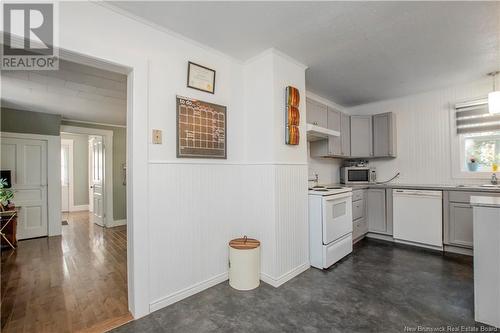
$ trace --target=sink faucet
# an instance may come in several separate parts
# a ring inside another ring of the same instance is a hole
[[[497,178],[496,173],[492,173],[491,179],[490,181],[492,185],[497,185],[498,183],[498,182]]]
[[[319,184],[319,177],[318,173],[314,173],[314,178],[312,179],[308,179],[308,181],[314,181],[316,186]]]

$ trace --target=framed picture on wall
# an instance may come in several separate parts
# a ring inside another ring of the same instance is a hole
[[[188,62],[188,66],[187,87],[214,94],[215,90],[215,79],[216,71],[201,65],[196,64],[192,62]]]

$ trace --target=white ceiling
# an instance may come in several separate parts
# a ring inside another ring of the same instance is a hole
[[[118,125],[126,125],[126,101],[127,77],[124,75],[72,62],[61,60],[57,71],[2,71],[1,106],[6,107],[55,114],[59,114],[68,119]]]
[[[461,83],[481,78],[488,72],[500,68],[500,2],[168,2],[114,1],[110,3],[141,19],[183,35],[241,60],[246,60],[272,46],[309,66],[306,75],[307,90],[347,106],[402,96]]]

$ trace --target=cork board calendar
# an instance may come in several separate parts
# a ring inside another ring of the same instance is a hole
[[[176,100],[177,116],[177,158],[206,158],[227,159],[227,143],[226,130],[227,126],[226,107],[219,105],[177,96]]]

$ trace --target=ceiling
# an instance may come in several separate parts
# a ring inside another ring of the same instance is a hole
[[[58,114],[67,119],[117,125],[126,125],[126,102],[127,79],[126,75],[64,60],[59,61],[59,70],[49,71],[2,71],[1,100],[2,107],[6,107],[45,113]]]
[[[140,19],[183,35],[243,61],[271,47],[283,52],[309,66],[306,75],[307,90],[346,106],[350,106],[407,95],[462,83],[482,78],[487,72],[500,69],[500,2],[278,2],[168,2],[114,1],[110,4],[126,11]]]

